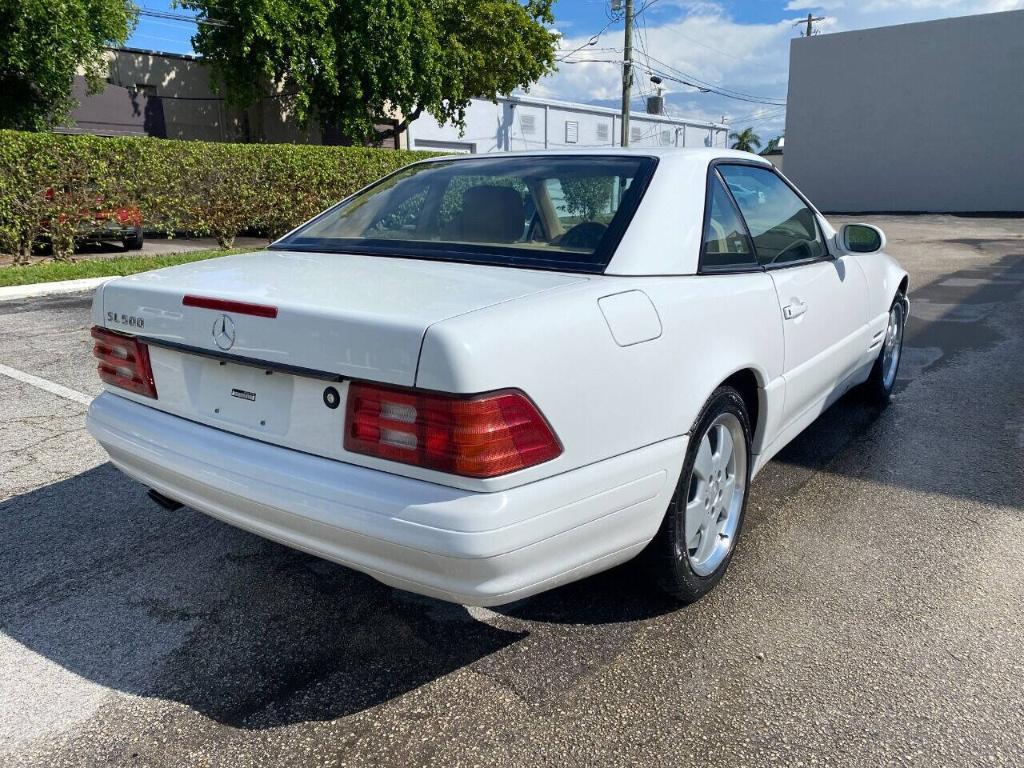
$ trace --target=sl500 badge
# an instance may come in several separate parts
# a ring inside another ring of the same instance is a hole
[[[124,313],[110,312],[106,312],[106,322],[138,328],[144,328],[144,318],[133,316]]]

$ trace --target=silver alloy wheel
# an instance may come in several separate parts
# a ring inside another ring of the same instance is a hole
[[[685,541],[678,544],[681,555],[685,554],[694,573],[700,576],[707,576],[715,572],[728,555],[734,543],[744,499],[747,474],[747,452],[745,435],[739,419],[731,412],[719,414],[701,437],[690,478],[682,524],[676,530],[682,530]]]
[[[904,305],[898,300],[890,310],[888,324],[882,350],[882,383],[885,390],[891,389],[894,384],[899,364],[901,354],[904,324]]]

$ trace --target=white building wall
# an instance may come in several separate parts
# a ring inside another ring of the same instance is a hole
[[[617,110],[586,105],[514,96],[499,99],[497,104],[484,100],[473,100],[467,111],[464,132],[451,125],[441,125],[428,114],[410,124],[408,134],[409,148],[474,153],[611,146],[619,146],[621,122]],[[670,146],[726,146],[728,129],[725,125],[640,113],[631,113],[631,146],[641,147]]]
[[[791,46],[784,172],[823,210],[838,212],[1024,212],[1024,142],[1020,136],[1024,120],[1024,11],[1012,11],[794,39]]]

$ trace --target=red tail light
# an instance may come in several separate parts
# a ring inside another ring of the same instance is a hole
[[[99,360],[98,371],[100,377],[105,383],[155,399],[157,395],[147,346],[133,337],[123,335],[97,326],[92,328],[91,335],[95,340],[93,354]]]
[[[548,461],[561,454],[561,445],[544,418],[530,400],[521,392],[510,390],[469,397],[451,396],[354,382],[349,386],[344,445],[346,450],[469,477],[484,478],[495,477]]]
[[[116,215],[118,222],[122,225],[140,226],[142,221],[141,212],[138,208],[119,208],[113,213]],[[107,217],[110,217],[108,212]]]

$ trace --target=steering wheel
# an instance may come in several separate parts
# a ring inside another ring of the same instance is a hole
[[[595,250],[607,229],[606,225],[594,221],[580,222],[571,228],[559,239],[558,244],[564,247]]]
[[[772,257],[765,263],[772,264],[778,261],[778,260],[798,247],[802,247],[806,248],[810,241],[806,240],[795,240],[788,245]]]

